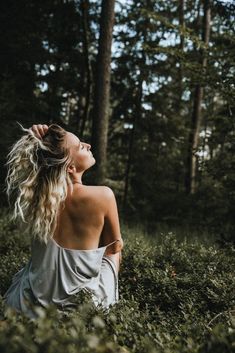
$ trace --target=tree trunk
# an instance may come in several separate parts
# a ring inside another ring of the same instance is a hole
[[[100,33],[97,60],[95,83],[94,108],[93,113],[92,136],[92,148],[96,160],[95,177],[95,184],[101,184],[104,182],[106,174],[106,165],[107,143],[109,112],[110,79],[110,71],[112,35],[114,20],[114,8],[115,0],[103,0],[102,5],[100,27]]]
[[[83,136],[86,124],[89,118],[90,110],[91,104],[90,106],[91,94],[91,87],[92,75],[91,64],[89,58],[89,22],[88,15],[89,1],[85,0],[82,0],[81,3],[82,20],[83,30],[83,47],[85,63],[85,71],[84,76],[83,85],[85,89],[85,93],[83,111],[81,118],[81,125],[79,135],[80,138],[83,138]]]
[[[183,91],[183,71],[182,62],[179,62],[179,100],[180,98],[179,105],[179,111],[181,110],[181,106]],[[179,23],[182,31],[185,27],[184,14],[184,0],[179,0],[179,9],[178,7],[179,15]],[[180,45],[179,45],[182,52],[182,54],[184,50],[184,46],[185,38],[184,33],[181,33],[180,36]]]
[[[142,99],[143,91],[142,87],[143,85],[143,81],[140,76],[140,79],[136,93],[136,97],[135,110],[133,116],[133,125],[131,130],[130,128],[130,136],[129,140],[128,153],[126,169],[125,176],[125,183],[124,187],[123,202],[122,209],[123,207],[123,213],[125,214],[127,202],[129,186],[130,173],[132,164],[133,156],[134,145],[135,135],[137,117],[141,116],[142,106]]]
[[[196,189],[196,182],[197,162],[197,158],[196,153],[198,146],[202,115],[201,112],[201,108],[203,97],[203,87],[201,84],[197,84],[195,88],[193,109],[192,116],[191,124],[191,128],[189,136],[189,143],[187,163],[187,173],[185,183],[186,188],[186,192],[191,194],[195,193]],[[210,0],[204,0],[204,8],[203,27],[203,31],[202,38],[206,46],[208,46],[209,42],[210,25],[211,13],[210,4]],[[207,64],[207,59],[205,49],[201,49],[201,58],[202,67],[204,74]]]

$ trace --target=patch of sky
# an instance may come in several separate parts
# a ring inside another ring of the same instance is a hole
[[[44,76],[48,75],[49,71],[49,70],[47,66],[48,65],[44,65],[41,67],[40,65],[36,64],[35,67],[35,71],[36,69],[37,76]]]
[[[45,76],[49,74],[51,70],[52,71],[55,72],[56,70],[56,66],[53,64],[48,64],[50,65],[45,64],[42,66],[36,64],[35,67],[36,71],[38,76]]]
[[[56,68],[55,65],[52,64],[48,65],[43,65],[43,66],[36,64],[35,67],[36,72],[38,77],[44,77],[48,75],[50,71],[51,71],[55,72]],[[37,87],[42,91],[40,92],[44,92],[48,90],[48,86],[47,82],[41,80],[37,83]]]
[[[161,61],[166,61],[167,59],[167,55],[162,53],[158,53],[160,54],[155,54],[154,57],[156,60]]]
[[[205,159],[210,159],[210,149],[208,145],[205,145],[203,149],[199,149],[195,154],[200,158]]]
[[[168,76],[169,77],[163,76],[158,76],[154,78],[152,78],[152,82],[149,82],[143,81],[143,92],[145,95],[152,94],[153,94],[159,90],[164,85],[169,83],[172,81],[172,77]]]
[[[226,3],[233,4],[234,2],[234,0],[220,0],[217,2]]]
[[[198,151],[195,153],[199,158],[200,159],[210,159],[210,149],[208,144],[207,144],[212,134],[212,131],[210,127],[207,127],[206,131],[205,129],[204,129],[200,131],[199,135],[201,139],[203,139],[204,146],[203,147],[199,147]]]
[[[124,129],[133,129],[133,124],[131,123],[124,123],[123,125]]]
[[[133,4],[133,0],[116,0],[115,3],[115,11],[119,11],[124,9],[123,8],[130,6]]]
[[[188,12],[185,12],[184,17],[184,19],[190,22],[193,22],[195,18],[193,9],[192,11]]]
[[[43,39],[42,44],[45,50],[46,48],[48,51],[49,47],[49,42],[45,40],[44,41]]]
[[[56,70],[56,69],[55,65],[51,64],[50,63],[49,67],[51,71],[55,72]]]
[[[42,67],[39,73],[41,76],[45,76],[48,75],[49,71],[48,67],[45,66],[47,65],[43,65],[43,69]]]
[[[152,103],[151,103],[146,102],[142,104],[142,108],[145,110],[150,111],[152,110]]]
[[[176,33],[172,33],[168,32],[170,33],[165,34],[163,39],[160,39],[159,45],[163,47],[176,46],[174,45],[179,44],[180,40]]]
[[[187,42],[187,48],[183,48],[187,50],[185,51],[190,51],[194,49],[194,45],[192,40],[190,39],[188,39]]]
[[[209,127],[208,126],[206,130],[204,129],[199,133],[200,137],[205,138],[207,138],[211,136],[212,132],[211,128]]]
[[[39,82],[37,83],[37,87],[39,87],[40,91],[43,92],[47,91],[48,89],[48,84],[44,81]]]
[[[172,81],[172,77],[170,76],[166,77],[168,76],[159,76],[157,77],[158,83],[159,84],[166,84],[171,82]]]
[[[189,101],[190,99],[191,92],[188,90],[184,90],[183,94],[182,95],[182,100],[185,101]]]
[[[143,87],[142,85],[143,91],[143,93],[146,94],[154,94],[159,88],[157,80],[154,80],[154,81],[150,83],[145,81],[143,81]]]
[[[123,10],[123,6],[122,2],[119,1],[115,1],[115,8],[114,9],[115,13],[119,12]]]
[[[111,61],[110,67],[111,65],[111,70],[113,70],[117,68],[117,66],[115,62],[113,61]]]
[[[56,48],[52,48],[49,43],[49,41],[45,40],[43,40],[42,42],[42,46],[45,47],[43,48],[49,51],[49,53],[55,53],[56,52]]]
[[[113,41],[112,44],[112,56],[113,58],[117,58],[121,57],[123,53],[125,48],[125,44],[122,42],[117,41]]]
[[[100,17],[101,7],[101,2],[99,1],[97,5],[97,0],[90,0],[90,4],[93,6],[90,6],[89,11],[89,13],[92,19],[92,16],[97,16],[98,18]],[[95,37],[98,42],[99,34],[99,27],[95,21],[90,21],[90,26],[91,30]]]
[[[179,19],[175,18],[174,20],[173,18],[172,24],[176,26],[180,25],[179,24]]]

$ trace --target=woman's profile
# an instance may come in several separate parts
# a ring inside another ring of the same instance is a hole
[[[73,307],[76,295],[83,289],[91,294],[94,304],[108,307],[118,301],[118,275],[123,245],[119,223],[118,212],[114,193],[109,187],[84,185],[82,181],[83,173],[95,164],[90,145],[79,140],[79,138],[56,124],[48,125],[34,125],[29,129],[23,129],[25,133],[15,144],[9,153],[7,162],[8,172],[6,180],[8,197],[14,206],[14,218],[20,220],[31,237],[31,257],[27,265],[14,275],[11,285],[4,296],[5,304],[30,317],[35,317],[31,306],[35,304],[45,307],[53,302],[58,308],[64,309]]]

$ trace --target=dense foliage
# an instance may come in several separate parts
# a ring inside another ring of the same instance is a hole
[[[14,312],[10,309],[4,312],[2,303],[1,307],[0,340],[0,351],[9,353],[18,352],[65,352],[109,353],[113,352],[180,353],[210,353],[235,352],[235,297],[234,293],[235,281],[235,260],[233,247],[220,248],[216,245],[210,245],[196,239],[189,241],[185,239],[179,241],[173,233],[160,233],[150,236],[139,230],[123,227],[123,236],[125,243],[119,283],[120,301],[108,310],[94,307],[88,296],[82,293],[78,297],[78,302],[76,310],[69,312],[58,311],[53,305],[47,309],[35,308],[39,318],[33,321]],[[0,220],[0,249],[1,253],[0,270],[1,296],[5,292],[11,281],[12,275],[29,260],[29,242],[10,221],[3,211]]]
[[[234,236],[234,207],[235,203],[234,188],[234,136],[235,132],[234,115],[234,3],[230,1],[211,0],[175,1],[132,0],[116,2],[115,13],[115,23],[113,35],[111,95],[110,100],[110,119],[108,139],[108,179],[122,202],[123,217],[137,219],[142,216],[148,223],[167,222],[176,225],[188,224],[208,226],[226,238]],[[20,2],[12,0],[1,2],[0,9],[1,17],[0,26],[2,35],[0,39],[1,52],[0,121],[1,140],[0,161],[4,163],[8,148],[20,134],[16,120],[29,127],[32,123],[44,123],[57,122],[86,139],[90,140],[93,111],[95,66],[98,43],[101,1],[51,1],[41,2],[24,0]],[[196,175],[196,191],[192,196],[187,193],[185,182],[188,171],[187,159],[195,98],[195,88],[199,85],[204,88],[201,104],[201,122],[198,134],[198,146],[194,152],[197,158]],[[203,7],[205,3],[210,4],[211,14],[209,46],[203,42]],[[207,66],[202,66],[201,59],[202,53],[207,59]],[[1,167],[0,182],[4,180],[5,170]]]

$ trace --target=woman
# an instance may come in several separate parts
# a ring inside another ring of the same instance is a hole
[[[4,296],[6,304],[30,317],[34,317],[35,313],[32,304],[46,306],[53,303],[59,308],[66,309],[74,306],[76,295],[82,289],[89,292],[95,305],[106,307],[118,301],[118,275],[123,245],[123,241],[121,236],[116,202],[115,197],[111,189],[105,186],[88,186],[83,184],[82,179],[83,173],[96,163],[90,149],[91,145],[81,141],[73,134],[65,130],[56,124],[48,125],[34,125],[29,129],[23,129],[26,133],[13,147],[8,156],[7,192],[9,199],[13,198],[14,206],[14,217],[22,220],[25,227],[32,237],[32,253],[28,264],[13,277],[12,284]]]

